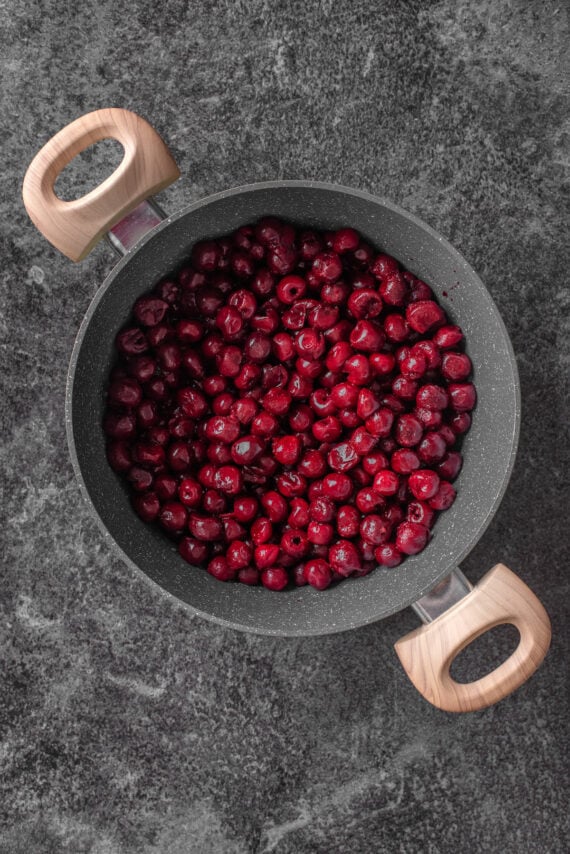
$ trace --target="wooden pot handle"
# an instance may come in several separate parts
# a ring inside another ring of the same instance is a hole
[[[547,613],[535,595],[522,580],[503,564],[497,564],[481,580],[473,590],[432,622],[413,631],[402,638],[394,646],[407,675],[424,698],[438,708],[452,712],[468,712],[484,708],[503,699],[529,679],[542,662],[549,648],[551,637],[551,627]],[[450,675],[450,667],[456,656],[476,638],[499,624],[513,624],[520,632],[520,643],[509,658],[490,673],[476,681],[465,684],[456,682]]]
[[[108,108],[86,114],[65,127],[47,142],[34,158],[25,175],[23,186],[24,203],[30,217],[41,233],[57,248],[74,261],[81,261],[109,229],[142,201],[174,182],[180,175],[178,168],[162,138],[148,123],[137,115],[124,109]],[[123,160],[114,172],[96,188],[81,198],[73,201],[62,201],[54,192],[55,181],[62,170],[77,154],[99,141],[108,138],[118,140],[124,148]]]

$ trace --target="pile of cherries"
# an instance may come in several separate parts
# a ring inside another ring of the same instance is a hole
[[[375,250],[351,227],[328,233],[299,228],[268,216],[227,236],[195,244],[187,266],[135,302],[131,322],[117,334],[118,363],[111,373],[104,424],[109,464],[127,478],[136,512],[145,522],[155,523],[178,542],[179,554],[192,565],[203,565],[215,579],[262,585],[273,590],[307,583],[320,590],[343,578],[364,576],[379,565],[392,567],[426,547],[437,511],[447,510],[457,495],[452,484],[463,462],[455,444],[469,428],[476,397],[469,358],[461,349],[463,332],[449,321],[428,285],[401,267],[394,258]]]

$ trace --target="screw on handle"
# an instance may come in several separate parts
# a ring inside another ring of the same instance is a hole
[[[536,596],[520,578],[503,564],[497,564],[481,580],[470,593],[432,622],[413,631],[402,638],[394,646],[407,675],[423,697],[436,707],[451,712],[470,712],[487,707],[503,699],[527,681],[540,665],[550,647],[551,633],[550,621],[544,608]],[[452,679],[449,669],[457,655],[475,639],[490,629],[501,624],[513,624],[520,632],[519,645],[510,657],[489,674],[471,683],[461,684]]]
[[[65,127],[47,142],[34,158],[25,175],[23,186],[23,198],[28,214],[40,232],[58,249],[74,261],[81,261],[110,228],[141,202],[177,180],[180,172],[167,147],[157,132],[144,120],[130,111],[116,108],[107,108],[88,113]],[[117,140],[124,148],[123,160],[114,172],[96,188],[81,198],[73,201],[64,201],[57,197],[54,190],[55,181],[62,170],[76,155],[95,143],[108,138]]]

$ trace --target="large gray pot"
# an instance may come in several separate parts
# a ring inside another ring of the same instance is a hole
[[[413,603],[426,624],[397,643],[397,651],[414,684],[431,703],[448,710],[464,711],[487,706],[514,690],[538,667],[550,643],[549,617],[531,591],[508,569],[498,564],[474,589],[456,568],[474,546],[490,522],[505,491],[514,462],[520,419],[519,383],[512,346],[496,306],[476,273],[450,244],[419,219],[388,202],[356,190],[314,182],[292,181],[269,182],[227,190],[192,204],[174,216],[161,220],[154,205],[141,201],[176,178],[178,172],[163,142],[141,118],[121,110],[101,110],[78,119],[50,140],[31,163],[24,184],[24,200],[31,217],[46,237],[76,261],[107,231],[114,246],[126,253],[97,292],[79,330],[69,369],[66,414],[70,454],[83,493],[107,539],[132,570],[143,574],[198,614],[225,626],[270,635],[302,636],[339,632],[372,623]],[[322,592],[306,587],[276,593],[239,584],[222,584],[203,571],[190,569],[173,546],[156,528],[143,524],[131,508],[125,488],[106,462],[102,421],[106,382],[114,357],[114,339],[137,297],[184,262],[196,240],[219,236],[268,214],[322,229],[350,225],[429,284],[453,321],[462,327],[474,369],[479,403],[463,446],[464,466],[457,480],[457,498],[452,508],[438,519],[429,547],[396,569],[378,568],[366,577],[345,582]],[[126,153],[122,165],[96,190],[76,202],[61,202],[52,191],[57,174],[80,150],[107,136],[122,141]],[[496,624],[513,622],[522,634],[518,649],[496,671],[469,685],[455,683],[448,674],[453,657],[475,637]]]

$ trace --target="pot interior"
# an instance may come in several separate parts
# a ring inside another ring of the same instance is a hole
[[[488,524],[506,488],[516,450],[519,416],[518,378],[511,344],[497,309],[481,281],[462,256],[425,224],[389,203],[358,191],[327,185],[302,182],[276,182],[240,188],[206,198],[167,220],[117,265],[98,292],[82,324],[73,353],[68,384],[67,425],[71,456],[84,492],[104,530],[121,552],[123,559],[201,615],[232,627],[268,634],[285,635],[323,634],[350,629],[383,618],[405,607],[429,590],[466,556]],[[365,578],[346,581],[323,592],[306,587],[275,593],[260,587],[219,583],[202,569],[190,567],[178,554],[174,545],[153,527],[143,524],[132,510],[125,487],[106,462],[102,422],[106,380],[114,358],[113,342],[137,297],[183,263],[195,241],[221,235],[266,215],[274,215],[298,224],[324,229],[352,226],[377,248],[395,256],[405,267],[429,283],[451,320],[464,330],[467,352],[473,361],[478,400],[472,426],[463,443],[464,466],[456,482],[458,493],[454,506],[438,518],[431,543],[420,555],[409,557],[396,569],[379,568]]]

